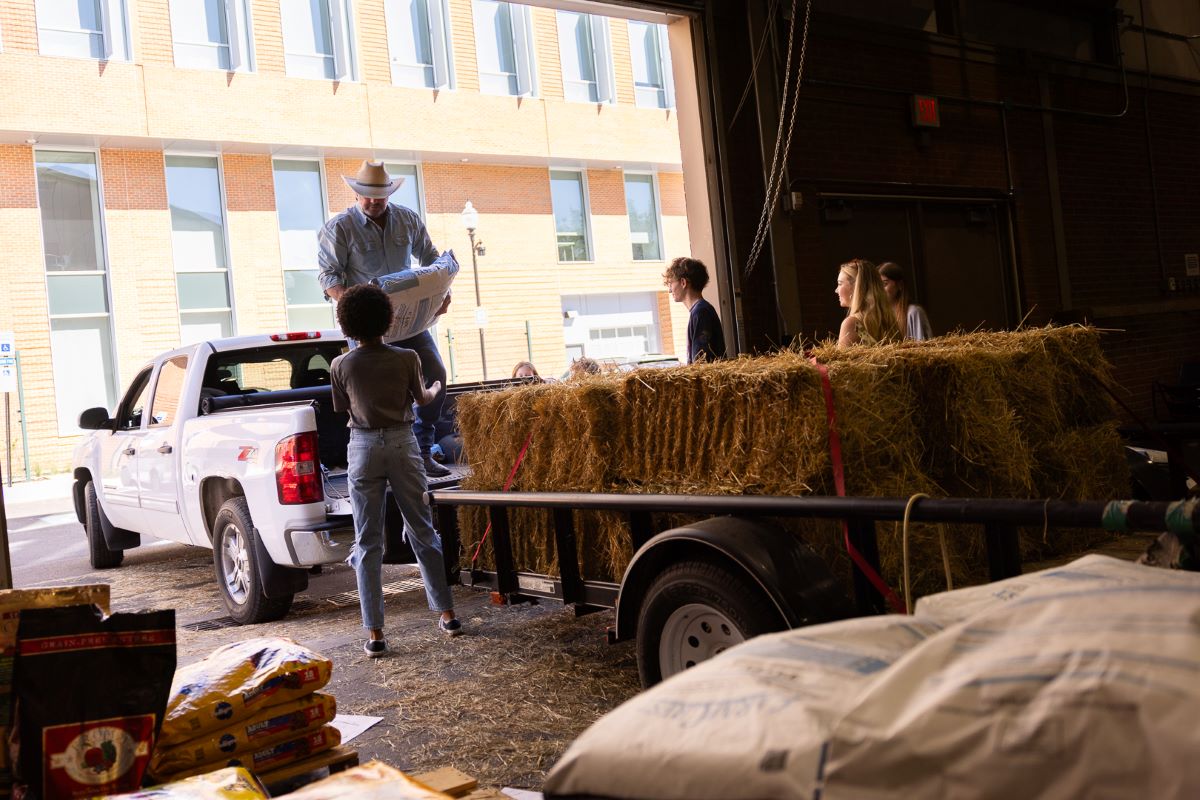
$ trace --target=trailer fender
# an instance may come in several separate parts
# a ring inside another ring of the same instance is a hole
[[[636,633],[639,611],[649,585],[664,568],[684,560],[700,558],[714,560],[737,568],[760,588],[779,613],[781,629],[832,621],[853,616],[853,607],[840,584],[813,550],[796,536],[766,521],[722,515],[662,532],[649,539],[634,555],[623,576],[616,604],[616,622],[612,639],[618,641],[632,639]]]

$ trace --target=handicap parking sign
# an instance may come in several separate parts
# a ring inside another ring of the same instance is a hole
[[[16,368],[16,351],[13,332],[3,330],[0,334],[0,393],[13,392],[17,391],[15,368]]]

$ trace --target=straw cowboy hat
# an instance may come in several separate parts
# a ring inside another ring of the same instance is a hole
[[[347,185],[360,196],[376,199],[387,198],[400,188],[404,181],[404,177],[390,178],[382,162],[364,160],[355,177],[342,176]]]

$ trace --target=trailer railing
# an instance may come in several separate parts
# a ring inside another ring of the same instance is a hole
[[[552,597],[587,608],[614,606],[620,584],[580,579],[572,511],[580,510],[622,513],[628,521],[634,553],[654,535],[652,513],[678,513],[701,516],[784,517],[846,520],[853,545],[873,569],[880,571],[875,523],[903,520],[910,498],[806,496],[802,497],[473,491],[450,489],[429,492],[428,498],[437,513],[440,531],[456,544],[446,550],[455,553],[459,535],[456,506],[487,507],[495,570],[479,570],[470,565],[459,572],[459,581],[468,586],[483,586],[508,597]],[[1171,502],[948,498],[921,498],[914,503],[908,518],[914,522],[982,525],[990,580],[998,580],[1022,574],[1018,532],[1019,527],[1094,528],[1112,532],[1167,531],[1193,536],[1200,530],[1200,499]],[[512,508],[544,509],[551,514],[560,576],[518,571],[514,565],[508,511]],[[883,610],[883,597],[857,568],[853,577],[854,598],[860,614]]]

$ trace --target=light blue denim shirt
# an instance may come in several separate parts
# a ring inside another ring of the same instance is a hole
[[[383,230],[368,218],[356,204],[325,223],[318,236],[319,283],[323,290],[335,285],[353,286],[366,283],[372,279],[408,268],[414,254],[422,266],[432,263],[439,255],[420,217],[410,209],[389,203],[387,221]]]

